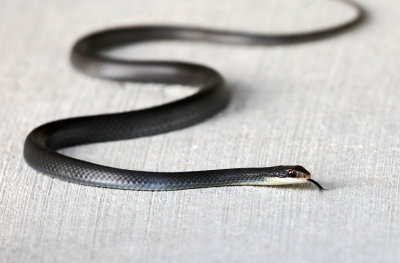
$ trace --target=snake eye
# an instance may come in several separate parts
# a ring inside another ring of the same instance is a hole
[[[296,177],[297,173],[295,172],[297,171],[291,170],[288,171],[288,176],[291,177]]]

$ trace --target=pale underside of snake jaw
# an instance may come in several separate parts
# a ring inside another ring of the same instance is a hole
[[[312,182],[322,189],[315,181],[305,178],[291,178],[296,172],[310,174],[301,166],[282,166],[198,171],[169,173],[120,169],[88,162],[60,154],[57,150],[66,147],[92,143],[136,138],[164,133],[184,128],[205,120],[223,109],[229,102],[229,90],[224,84],[222,76],[215,70],[205,66],[183,62],[163,61],[121,60],[104,55],[104,51],[124,45],[148,41],[168,40],[203,41],[230,44],[263,45],[292,44],[325,38],[345,31],[362,21],[364,13],[360,6],[350,1],[341,1],[348,4],[357,11],[355,17],[338,25],[309,32],[278,35],[261,34],[208,29],[193,27],[171,26],[135,26],[107,30],[91,34],[78,40],[71,51],[71,62],[77,70],[92,76],[119,81],[145,82],[171,84],[179,84],[200,87],[197,92],[183,99],[151,108],[126,112],[73,118],[50,122],[34,129],[26,138],[24,148],[24,157],[29,165],[39,171],[60,179],[92,186],[138,190],[175,190],[192,188],[234,185],[276,185]]]
[[[274,177],[270,177],[268,178],[264,178],[264,180],[256,182],[251,182],[253,183],[246,182],[235,184],[236,185],[240,185],[244,186],[248,185],[259,186],[277,186],[281,185],[298,184],[303,184],[308,182],[308,180],[307,179],[299,178],[294,178]]]

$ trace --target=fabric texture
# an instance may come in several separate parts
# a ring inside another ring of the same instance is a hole
[[[2,0],[0,11],[0,120],[0,262],[398,262],[400,242],[399,170],[400,164],[400,73],[400,32],[398,28],[399,2],[394,0],[383,1],[363,0],[359,2],[369,13],[368,20],[361,26],[349,32],[325,40],[295,45],[268,47],[231,46],[189,42],[147,43],[115,51],[113,55],[125,57],[185,60],[206,64],[221,72],[232,91],[231,102],[226,110],[201,124],[179,131],[141,139],[68,148],[61,151],[77,158],[123,168],[162,171],[182,171],[238,167],[257,167],[284,164],[299,164],[311,171],[312,177],[330,190],[321,192],[311,185],[284,187],[228,187],[166,192],[147,192],[115,190],[83,186],[51,178],[33,170],[24,161],[22,155],[24,139],[30,130],[45,122],[68,117],[143,108],[180,98],[192,92],[190,88],[178,86],[167,87],[157,84],[137,84],[117,83],[91,78],[78,73],[71,68],[68,57],[71,46],[77,38],[94,30],[132,24],[171,24],[194,25],[261,32],[286,32],[307,30],[322,27],[348,19],[353,13],[349,8],[337,2],[308,0],[288,1],[272,0],[232,1],[193,0],[149,1]]]

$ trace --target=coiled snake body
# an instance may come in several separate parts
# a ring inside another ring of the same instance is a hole
[[[119,81],[126,81],[179,84],[200,87],[197,93],[183,99],[152,108],[119,113],[80,117],[54,121],[36,128],[27,136],[24,147],[24,157],[28,164],[35,169],[58,178],[87,185],[124,189],[145,190],[173,190],[193,188],[235,185],[269,185],[302,183],[311,181],[321,188],[316,182],[310,179],[310,173],[301,166],[284,166],[179,172],[152,172],[120,169],[101,165],[69,157],[57,152],[59,148],[91,143],[135,138],[163,133],[183,128],[205,120],[224,108],[228,104],[229,93],[220,74],[214,70],[205,66],[187,63],[164,61],[141,61],[121,60],[104,55],[103,51],[123,45],[146,41],[165,40],[179,40],[202,41],[236,44],[259,45],[291,44],[323,38],[343,31],[359,23],[363,17],[363,10],[353,2],[343,1],[356,9],[357,13],[351,20],[330,28],[301,34],[272,35],[254,34],[189,27],[167,26],[137,26],[108,30],[91,34],[79,40],[74,46],[71,53],[71,61],[76,69],[92,76]]]

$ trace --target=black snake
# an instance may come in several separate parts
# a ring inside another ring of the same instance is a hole
[[[343,1],[356,9],[356,15],[348,21],[332,27],[305,33],[275,35],[255,34],[190,27],[174,26],[138,26],[119,28],[93,33],[77,41],[71,52],[71,61],[76,69],[92,76],[119,81],[150,82],[155,83],[180,84],[199,88],[195,94],[167,104],[146,109],[119,113],[80,117],[54,121],[36,128],[27,135],[24,147],[24,157],[28,164],[35,169],[58,178],[87,185],[124,189],[145,190],[173,190],[204,187],[243,185],[269,185],[301,183],[311,181],[322,190],[321,186],[310,178],[310,173],[302,166],[280,166],[260,168],[248,168],[179,172],[159,172],[128,170],[105,166],[69,157],[57,152],[60,148],[84,144],[135,138],[163,133],[183,128],[207,119],[224,108],[228,104],[229,91],[225,85],[222,76],[216,71],[206,66],[188,63],[164,61],[121,60],[105,55],[104,51],[124,45],[147,41],[172,40],[205,41],[231,44],[262,45],[292,44],[324,38],[347,30],[362,21],[364,13],[360,6],[350,1]]]

